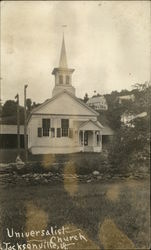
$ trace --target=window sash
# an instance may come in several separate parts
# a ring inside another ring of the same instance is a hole
[[[46,127],[46,129],[50,128],[50,119],[48,119],[44,118],[43,120],[42,118],[42,128],[45,129]]]
[[[68,136],[69,132],[68,134],[69,130],[68,128],[62,128],[62,137],[68,137]]]
[[[61,128],[64,129],[68,129],[69,127],[69,119],[61,119]]]
[[[49,136],[49,128],[43,128],[43,136]]]

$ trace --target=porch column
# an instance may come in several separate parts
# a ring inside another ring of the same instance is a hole
[[[100,131],[99,132],[99,139],[100,145],[99,145],[101,149],[102,152],[102,135]]]
[[[82,133],[83,131],[83,153],[84,151],[84,135],[85,131],[83,129]]]
[[[78,140],[78,145],[80,145],[80,131],[79,129],[77,134]]]
[[[99,147],[101,147],[101,134],[99,130]]]
[[[93,146],[95,146],[96,139],[95,138],[95,131],[93,131]]]

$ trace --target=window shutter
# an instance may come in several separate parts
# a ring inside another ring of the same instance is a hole
[[[73,138],[73,129],[70,128],[69,131],[69,138]]]
[[[40,126],[38,129],[38,137],[42,137],[42,128]]]
[[[57,128],[57,137],[61,137],[61,128]]]

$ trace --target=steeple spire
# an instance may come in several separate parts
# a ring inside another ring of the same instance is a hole
[[[64,35],[63,33],[62,46],[61,51],[59,64],[59,68],[68,68],[67,63],[66,49],[65,46]]]
[[[74,71],[74,69],[70,68],[68,68],[67,62],[66,51],[64,37],[64,33],[63,35],[62,44],[60,57],[59,66],[58,68],[54,68],[52,72],[52,73],[55,77],[55,85],[53,89],[52,94],[53,96],[65,90],[75,95],[75,89],[72,85],[72,74]]]

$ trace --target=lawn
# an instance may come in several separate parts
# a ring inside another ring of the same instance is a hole
[[[6,228],[13,229],[17,232],[26,232],[32,230],[36,230],[49,229],[51,226],[59,228],[66,226],[75,231],[79,229],[87,240],[82,243],[76,241],[76,244],[69,246],[69,249],[131,249],[140,248],[149,249],[149,182],[132,180],[127,181],[104,183],[79,183],[77,179],[71,180],[64,179],[64,182],[58,184],[52,183],[40,185],[34,185],[22,183],[14,185],[13,184],[1,185],[0,206],[0,224],[1,234],[0,241],[8,241],[8,237],[6,232]],[[23,238],[19,239],[12,237],[9,241],[13,244],[17,244],[17,242],[24,243],[27,239]]]

